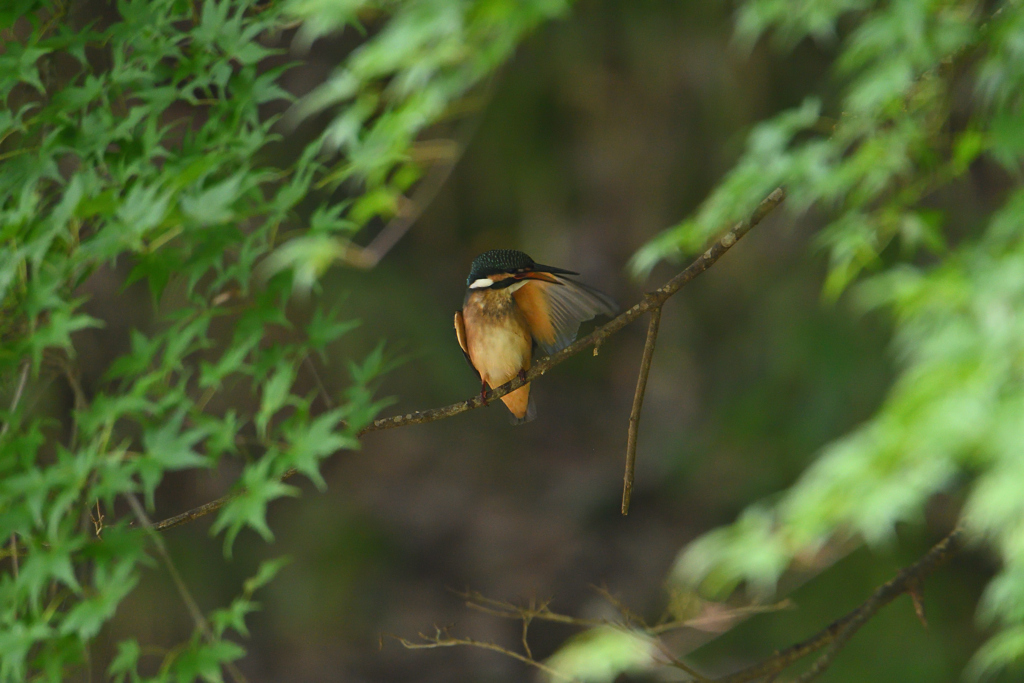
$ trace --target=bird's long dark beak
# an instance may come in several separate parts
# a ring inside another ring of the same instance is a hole
[[[574,275],[580,275],[577,272],[541,264],[535,264],[531,272],[542,272],[555,274]]]

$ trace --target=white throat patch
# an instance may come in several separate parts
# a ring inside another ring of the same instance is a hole
[[[491,279],[487,278],[481,278],[483,279],[478,279],[472,283],[469,287],[471,289],[484,288],[492,286],[494,283]]]

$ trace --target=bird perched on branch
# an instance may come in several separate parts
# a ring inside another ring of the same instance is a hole
[[[524,378],[537,347],[550,355],[569,345],[575,338],[580,323],[601,314],[612,316],[618,311],[615,302],[605,294],[567,277],[579,273],[536,263],[526,254],[515,250],[501,249],[484,252],[472,262],[462,310],[455,313],[455,327],[459,343],[467,359],[480,378],[482,400],[487,387],[499,387],[518,375]],[[535,409],[530,394],[530,384],[525,385],[501,398],[514,417],[513,424],[521,424],[535,418]]]

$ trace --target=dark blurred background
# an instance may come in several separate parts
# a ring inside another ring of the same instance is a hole
[[[824,304],[820,292],[826,264],[813,242],[818,220],[777,213],[666,305],[641,425],[635,493],[629,517],[619,515],[626,430],[646,326],[640,321],[608,341],[596,357],[581,353],[536,383],[537,421],[513,429],[500,404],[430,424],[366,435],[361,451],[336,456],[325,466],[326,492],[302,482],[303,496],[274,503],[268,515],[277,540],[269,545],[245,531],[227,561],[207,518],[166,534],[178,566],[204,610],[227,604],[262,559],[288,554],[294,560],[259,597],[264,609],[250,618],[249,654],[239,665],[250,681],[531,681],[536,672],[500,654],[467,648],[409,651],[380,634],[408,636],[449,625],[454,633],[517,648],[521,625],[467,610],[452,590],[472,589],[501,600],[552,599],[552,610],[597,617],[610,609],[591,586],[602,584],[640,614],[656,619],[666,605],[665,583],[679,550],[690,540],[789,485],[825,444],[864,420],[881,401],[892,374],[886,320],[858,314],[848,300]],[[405,362],[389,374],[379,393],[397,398],[384,414],[444,405],[473,395],[479,388],[455,341],[451,315],[461,305],[469,261],[483,249],[520,248],[539,261],[580,271],[582,279],[629,305],[676,272],[661,265],[646,282],[631,281],[625,266],[637,247],[691,212],[737,158],[750,125],[815,93],[828,100],[835,87],[827,75],[835,46],[806,43],[785,57],[760,44],[747,54],[733,46],[730,3],[629,0],[584,0],[570,16],[535,33],[489,88],[477,131],[447,183],[410,232],[374,271],[333,270],[324,280],[322,295],[364,323],[335,347],[321,374],[330,391],[339,391],[347,382],[346,358],[363,356],[383,337]],[[955,681],[981,638],[973,624],[973,606],[990,570],[981,559],[963,558],[930,580],[925,593],[930,628],[920,626],[907,599],[898,600],[857,635],[826,675],[828,681]],[[898,541],[883,551],[858,550],[792,595],[798,609],[756,617],[698,651],[693,660],[708,674],[726,673],[813,633],[851,608],[927,547],[949,522],[951,502],[938,501],[922,526],[900,530]],[[129,599],[97,648],[97,672],[117,639],[130,636],[151,644],[175,643],[191,634],[192,623],[163,571],[155,567]],[[227,469],[206,476],[170,479],[158,496],[158,517],[169,516],[225,493],[237,472]],[[302,93],[330,69],[337,54],[326,41],[285,84]],[[533,655],[546,658],[575,630],[537,623],[531,628]]]

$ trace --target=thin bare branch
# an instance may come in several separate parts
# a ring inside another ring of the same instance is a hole
[[[639,422],[645,395],[652,359],[660,324],[662,308],[658,306],[651,311],[648,329],[632,408],[629,420],[623,490],[621,508],[622,515],[628,515],[633,490]]]
[[[29,361],[27,359],[22,362],[22,366],[18,382],[10,405],[9,412],[12,416],[19,404],[26,384],[30,367]],[[17,579],[19,575],[19,560],[17,544],[17,534],[12,532],[10,538],[10,556],[12,561],[13,578]],[[5,436],[10,426],[10,419],[7,419],[0,430],[0,438]]]
[[[521,641],[526,654],[530,659],[534,659],[528,641],[528,629],[532,620],[529,618],[523,618],[522,624]]]
[[[433,649],[447,647],[465,646],[494,651],[522,662],[558,679],[575,683],[579,683],[579,679],[567,675],[533,658],[503,647],[495,643],[486,641],[479,641],[469,638],[457,638],[448,636],[447,632],[435,627],[436,633],[433,637],[420,633],[419,636],[423,642],[414,642],[402,637],[392,634],[384,634],[394,639],[407,649]]]
[[[218,510],[238,494],[229,494],[170,518],[161,521],[154,524],[155,531],[162,531],[188,523]],[[293,470],[289,470],[282,477],[282,479],[288,478],[297,472]]]
[[[303,360],[309,369],[314,379],[321,397],[328,410],[333,410],[335,406],[333,401],[330,397],[328,392],[313,362],[311,357],[307,355]]]
[[[60,357],[59,364],[64,374],[66,380],[73,393],[74,399],[74,409],[77,411],[83,411],[88,405],[88,400],[85,394],[78,376],[79,372],[73,360],[66,354]],[[71,432],[68,443],[70,448],[73,450],[77,447],[78,435],[78,420],[73,418],[71,424]]]
[[[757,664],[730,675],[717,679],[715,683],[744,683],[775,675],[812,653],[826,647],[827,651],[805,672],[797,679],[797,683],[809,683],[826,670],[839,651],[858,630],[883,607],[902,594],[915,590],[922,580],[959,552],[963,546],[963,531],[959,526],[934,546],[917,562],[903,569],[891,580],[877,589],[868,600],[815,635],[780,652]]]
[[[644,628],[649,635],[656,636],[673,631],[688,628],[703,631],[724,631],[723,624],[735,625],[734,623],[755,615],[792,609],[796,606],[790,599],[784,599],[775,603],[764,605],[758,604],[717,609],[710,613],[703,613],[691,618],[669,621]]]
[[[580,618],[554,612],[550,610],[546,601],[537,606],[523,607],[507,602],[495,600],[476,592],[456,594],[464,599],[467,607],[492,616],[526,621],[535,619],[581,627],[611,626],[616,624],[608,619],[590,619]]]
[[[919,582],[915,580],[910,583],[907,592],[912,600],[914,606],[915,614],[924,628],[929,627],[925,613],[923,602],[923,596],[921,592],[921,587]]]
[[[521,607],[512,603],[495,600],[475,592],[457,594],[465,600],[466,606],[476,611],[500,618],[519,620],[537,620],[564,624],[584,628],[589,628],[605,626],[642,631],[648,635],[659,636],[669,632],[688,628],[704,631],[731,620],[737,620],[758,614],[768,613],[793,608],[793,602],[787,599],[768,605],[755,605],[734,607],[712,614],[701,614],[694,617],[650,625],[617,599],[613,598],[610,602],[622,616],[620,620],[583,618],[551,611],[546,601],[538,606]],[[606,599],[610,594],[605,590],[597,589]]]
[[[214,642],[215,638],[208,622],[174,564],[167,549],[162,536],[156,532],[153,524],[135,495],[131,491],[124,494],[138,520],[143,526],[155,545],[156,549],[182,600],[185,604],[196,626],[207,642]],[[246,678],[233,663],[229,662],[224,665],[235,683],[246,683]]]
[[[618,611],[623,619],[623,625],[629,628],[639,628],[645,630],[648,628],[646,621],[639,615],[630,608],[620,599],[612,593],[607,587],[603,586],[591,585],[591,588],[596,592]]]
[[[667,664],[683,671],[698,681],[705,682],[712,680],[704,676],[681,660],[676,657],[663,642],[656,638],[652,641],[666,659]]]
[[[708,615],[700,615],[692,619],[674,621],[651,626],[604,587],[594,586],[594,590],[610,603],[620,615],[620,619],[586,619],[550,611],[548,600],[538,603],[532,600],[525,606],[491,598],[475,591],[452,591],[464,600],[467,607],[495,617],[521,621],[521,640],[525,656],[495,644],[466,638],[452,638],[446,629],[435,628],[434,636],[418,635],[424,642],[414,643],[398,636],[391,635],[409,649],[425,649],[460,645],[471,646],[491,650],[530,664],[558,677],[565,678],[534,659],[528,641],[528,627],[535,620],[559,623],[583,629],[610,628],[625,632],[647,636],[651,643],[659,649],[669,665],[684,671],[698,681],[710,681],[674,655],[659,638],[667,632],[685,628],[705,629]],[[775,605],[758,605],[727,610],[711,617],[719,623],[728,618],[743,618],[751,614],[788,608],[791,603],[785,600]]]
[[[599,347],[603,342],[648,311],[660,307],[680,289],[709,268],[740,239],[756,226],[786,198],[785,190],[779,187],[766,197],[747,220],[739,222],[685,269],[660,288],[647,295],[643,300],[602,326],[558,352],[535,363],[522,379],[518,376],[501,386],[470,399],[442,407],[377,419],[359,432],[359,437],[371,432],[442,420],[481,407],[540,377],[569,358],[592,346]],[[183,525],[220,509],[234,496],[228,495],[154,524],[154,529],[161,531]],[[297,473],[291,468],[281,476],[285,480]]]
[[[23,361],[19,378],[12,400],[9,410],[9,413],[13,415],[19,404],[26,384],[30,367],[29,361],[27,359]],[[0,429],[0,438],[5,436],[10,426],[9,418]]]

